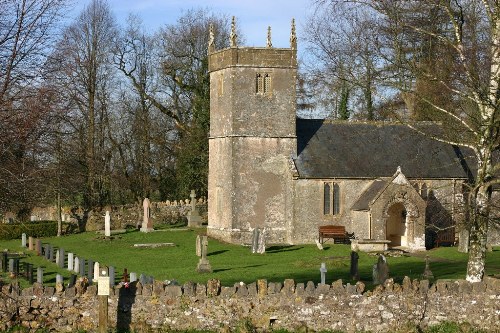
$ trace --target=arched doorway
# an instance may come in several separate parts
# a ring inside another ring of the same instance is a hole
[[[391,247],[404,246],[408,246],[407,237],[407,212],[402,202],[397,202],[390,206],[387,212],[388,214],[386,225],[386,238],[391,241],[390,245]]]

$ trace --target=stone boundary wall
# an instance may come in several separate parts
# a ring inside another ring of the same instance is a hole
[[[445,321],[466,322],[489,332],[498,332],[500,325],[500,279],[486,277],[483,282],[471,284],[463,280],[453,281],[439,280],[431,286],[427,280],[412,280],[406,276],[401,286],[390,279],[372,291],[366,291],[363,283],[344,285],[341,279],[331,284],[296,283],[292,280],[276,283],[261,280],[247,285],[239,283],[231,287],[221,287],[219,280],[210,280],[205,284],[186,283],[182,286],[169,284],[159,281],[146,285],[135,282],[126,287],[122,285],[116,286],[109,297],[109,327],[139,331],[162,329],[182,330],[192,328],[228,332],[250,321],[257,329],[282,328],[290,330],[327,330],[387,332],[393,329],[400,329],[409,323],[425,327]],[[64,289],[61,284],[51,287],[44,287],[37,284],[21,291],[13,285],[3,285],[0,306],[0,330],[5,330],[16,323],[33,329],[44,328],[58,331],[97,330],[98,320],[98,301],[96,285],[87,286],[84,281],[79,281],[75,287]]]

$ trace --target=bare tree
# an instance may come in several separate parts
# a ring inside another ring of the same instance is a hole
[[[477,166],[469,192],[470,216],[465,227],[470,234],[469,245],[469,256],[466,279],[472,282],[479,281],[483,278],[486,252],[486,246],[491,208],[492,186],[500,182],[498,176],[498,166],[492,156],[499,148],[500,119],[499,115],[500,51],[500,5],[497,1],[481,0],[446,1],[438,0],[400,2],[388,1],[355,0],[344,3],[373,12],[376,18],[378,68],[380,87],[384,87],[386,96],[403,96],[407,105],[411,110],[416,101],[432,111],[425,114],[430,119],[444,121],[443,133],[422,133],[443,142],[469,148],[473,153]],[[425,43],[434,43],[439,46],[439,53],[444,54],[451,65],[443,72],[433,70],[434,60],[429,61],[428,55],[434,51],[425,47]],[[424,18],[423,12],[439,14],[438,25],[415,19],[416,15]],[[314,2],[321,6],[336,6],[340,2],[327,0]],[[448,98],[436,99],[432,91],[437,88]],[[423,82],[432,89],[418,89]],[[406,122],[409,126],[421,132],[412,122]]]

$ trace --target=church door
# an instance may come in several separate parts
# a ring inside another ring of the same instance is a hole
[[[391,241],[390,246],[392,247],[403,246],[407,246],[407,215],[405,207],[402,203],[395,203],[389,208],[388,213],[389,217],[387,218],[386,231],[386,235],[387,239]]]

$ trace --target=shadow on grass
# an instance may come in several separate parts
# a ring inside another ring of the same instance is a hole
[[[285,245],[281,246],[272,246],[266,249],[266,253],[276,253],[292,251],[296,251],[304,248],[302,247],[297,247],[293,245]]]
[[[218,273],[231,270],[230,268],[225,268],[227,269],[215,269],[214,268],[213,273]]]
[[[208,253],[207,256],[211,256],[218,255],[229,251],[227,250],[218,250],[220,251],[216,251]]]

